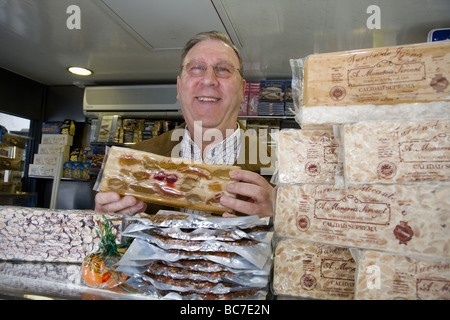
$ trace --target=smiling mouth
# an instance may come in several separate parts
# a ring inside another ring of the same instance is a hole
[[[197,101],[198,100],[202,102],[216,102],[220,100],[219,98],[207,97],[197,97]]]

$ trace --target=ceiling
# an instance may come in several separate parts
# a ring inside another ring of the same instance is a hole
[[[216,30],[227,32],[241,51],[244,62],[244,74],[247,81],[291,78],[290,58],[301,58],[313,53],[317,53],[426,42],[429,30],[450,27],[450,0],[215,0],[0,0],[0,67],[11,71],[46,85],[91,85],[175,83],[179,71],[181,48],[190,37],[201,31]],[[65,70],[71,65],[83,66],[95,71],[89,78],[72,75]],[[379,20],[372,20],[377,13],[368,9],[372,4],[379,8]],[[379,29],[369,29],[367,24],[374,21],[380,21]],[[73,5],[80,11],[72,11]],[[78,24],[80,28],[68,28]]]

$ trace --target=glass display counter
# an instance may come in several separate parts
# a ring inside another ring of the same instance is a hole
[[[151,297],[139,294],[133,293],[131,288],[120,286],[108,290],[92,288],[84,284],[81,274],[81,264],[63,263],[27,262],[17,261],[10,261],[0,260],[0,299],[31,299],[42,300],[46,299],[63,300],[132,300],[152,299]]]

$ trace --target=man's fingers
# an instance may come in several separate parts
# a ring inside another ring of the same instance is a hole
[[[270,186],[266,179],[264,178],[260,175],[256,173],[244,170],[234,170],[229,172],[230,176],[232,179],[245,182],[258,185],[265,188],[266,186]]]
[[[146,210],[147,205],[142,201],[138,200],[132,196],[127,196],[121,197],[118,193],[114,192],[101,192],[96,195],[95,200],[95,211],[102,213],[111,213],[132,215]]]

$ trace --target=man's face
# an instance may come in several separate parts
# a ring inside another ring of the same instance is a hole
[[[205,73],[201,76],[192,76],[187,73],[185,68],[181,71],[181,75],[177,77],[177,98],[180,103],[184,117],[188,125],[188,128],[193,128],[194,121],[202,121],[203,129],[216,128],[223,132],[227,129],[235,129],[237,116],[239,111],[239,107],[243,100],[243,95],[245,86],[245,82],[241,77],[238,70],[235,70],[233,74],[230,78],[221,78],[216,76],[212,67],[208,67]],[[196,44],[187,54],[183,62],[183,66],[193,61],[201,62],[209,66],[215,66],[220,63],[225,62],[239,69],[239,61],[237,56],[232,48],[218,40],[206,40]]]

